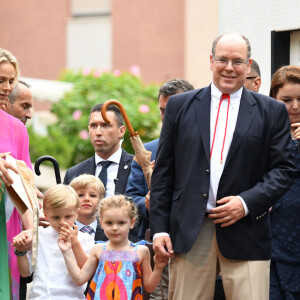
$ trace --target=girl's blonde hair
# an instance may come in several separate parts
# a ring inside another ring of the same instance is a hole
[[[121,208],[125,207],[127,209],[130,220],[134,220],[133,219],[137,220],[137,209],[133,202],[123,195],[114,195],[105,198],[100,201],[99,212],[100,218],[104,217],[103,216],[103,212],[107,209],[112,208]]]
[[[18,63],[17,59],[16,58],[12,53],[7,50],[0,48],[0,64],[5,62],[9,63],[13,65],[15,70],[15,81],[16,83],[20,74]]]
[[[103,184],[100,179],[92,175],[87,174],[83,174],[75,178],[71,181],[70,186],[76,191],[86,188],[89,186],[94,187],[97,191],[99,194],[99,200],[103,198],[105,195],[105,188]]]
[[[79,208],[80,204],[79,199],[75,190],[71,187],[63,184],[59,184],[49,189],[45,194],[43,200],[43,209],[46,210],[49,208],[56,209],[68,207],[71,207],[75,209]]]

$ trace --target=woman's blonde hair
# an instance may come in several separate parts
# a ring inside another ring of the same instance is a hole
[[[15,81],[16,83],[20,74],[18,63],[17,59],[16,58],[12,53],[7,50],[0,48],[0,64],[5,62],[9,63],[13,65],[15,70]]]
[[[49,208],[56,209],[68,207],[71,207],[75,209],[79,208],[80,204],[79,199],[75,190],[71,187],[63,184],[59,184],[49,189],[45,194],[43,200],[43,209],[46,210]]]
[[[87,174],[83,174],[75,178],[71,181],[70,186],[76,191],[89,187],[94,187],[99,194],[99,200],[102,199],[105,195],[105,188],[103,184],[100,179],[92,175]]]
[[[104,217],[103,216],[103,212],[107,209],[114,208],[121,208],[125,207],[127,209],[130,220],[134,220],[133,219],[137,220],[137,209],[133,202],[123,195],[114,195],[105,198],[100,201],[99,212],[100,218]]]

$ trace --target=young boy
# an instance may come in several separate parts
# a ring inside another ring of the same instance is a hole
[[[68,239],[71,234],[72,251],[76,253],[76,257],[86,257],[94,245],[94,240],[87,234],[80,232],[76,236],[73,232],[72,228],[77,217],[80,203],[77,195],[73,188],[62,184],[59,184],[49,189],[44,196],[43,207],[45,217],[50,224],[48,228],[38,227],[39,235],[37,264],[33,277],[33,285],[29,294],[29,299],[56,299],[73,300],[85,299],[84,294],[86,284],[79,287],[75,285],[70,277],[62,255],[57,242],[59,238]],[[22,277],[28,277],[33,271],[31,267],[31,250],[27,254],[18,250],[25,246],[28,239],[28,234],[21,234],[14,238],[13,246],[15,247],[15,253],[17,256],[19,270]],[[82,266],[86,260],[77,260],[78,265]],[[82,256],[81,251],[85,251]]]
[[[98,209],[100,200],[105,196],[105,188],[100,179],[92,175],[84,174],[75,178],[71,181],[70,185],[76,192],[79,198],[80,202],[80,208],[76,222],[79,231],[86,232],[90,234],[94,239],[96,241],[107,240],[103,230],[100,225],[100,223],[96,216],[97,216]]]

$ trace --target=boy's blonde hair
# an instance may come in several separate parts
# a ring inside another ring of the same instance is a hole
[[[104,217],[103,216],[103,212],[107,209],[112,208],[121,208],[125,207],[127,209],[130,220],[134,220],[133,219],[137,220],[137,208],[134,203],[127,198],[123,195],[115,195],[104,198],[100,201],[99,212],[100,218]]]
[[[63,184],[59,184],[49,189],[45,194],[43,200],[43,209],[46,210],[49,208],[56,209],[68,207],[71,207],[75,209],[79,208],[80,204],[79,199],[75,190],[71,187]]]
[[[71,181],[70,186],[76,191],[83,189],[89,186],[91,186],[95,188],[99,194],[99,200],[103,198],[105,195],[105,188],[103,184],[100,179],[92,175],[87,174],[83,174],[75,178]]]

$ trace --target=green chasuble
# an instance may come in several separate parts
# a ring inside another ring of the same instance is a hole
[[[0,179],[0,299],[10,299],[9,277],[8,258],[7,238],[6,233],[6,226],[5,209],[4,192],[5,194],[4,185],[3,183]]]

